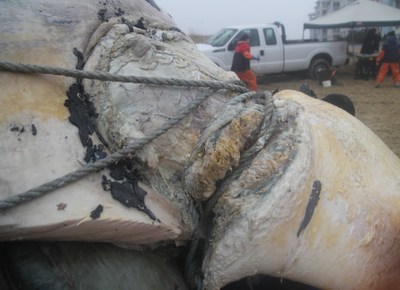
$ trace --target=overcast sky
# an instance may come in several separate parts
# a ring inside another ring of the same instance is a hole
[[[314,12],[315,0],[230,0],[155,0],[157,4],[171,15],[179,28],[187,34],[205,34],[209,35],[215,33],[221,28],[228,25],[270,23],[278,21],[284,24],[286,28],[286,33],[289,39],[301,38],[303,31],[303,23],[309,21],[308,15]]]

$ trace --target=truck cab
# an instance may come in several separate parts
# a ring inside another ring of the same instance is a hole
[[[283,57],[283,52],[280,36],[277,36],[273,27],[262,27],[257,25],[250,27],[246,26],[242,27],[238,26],[234,27],[228,27],[221,30],[211,37],[206,44],[198,44],[199,49],[209,57],[212,61],[225,70],[230,70],[232,62],[234,50],[236,43],[241,37],[244,34],[248,34],[250,38],[250,42],[251,52],[254,56],[259,57],[260,61],[254,60],[251,61],[251,66],[256,74],[266,74],[283,70],[283,63],[281,60]]]

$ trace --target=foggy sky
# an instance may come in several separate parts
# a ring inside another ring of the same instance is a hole
[[[270,23],[278,21],[285,25],[288,39],[297,39],[302,37],[303,31],[303,23],[309,21],[308,15],[314,12],[315,0],[231,0],[155,0],[158,5],[172,16],[178,27],[187,34],[204,34],[209,35],[215,33],[221,28],[229,25]]]

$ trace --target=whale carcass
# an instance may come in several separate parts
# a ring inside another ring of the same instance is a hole
[[[220,69],[198,51],[192,41],[177,28],[170,16],[152,1],[113,1],[56,3],[49,0],[28,0],[23,2],[5,1],[0,2],[1,21],[0,60],[11,63],[21,63],[122,76],[140,76],[141,80],[123,81],[81,76],[73,78],[47,73],[26,74],[21,68],[12,69],[2,63],[0,103],[0,198],[6,201],[56,179],[100,162],[120,152],[123,156],[64,186],[56,186],[48,193],[21,203],[3,206],[0,213],[0,238],[3,242],[18,241],[67,241],[104,242],[130,248],[161,248],[166,245],[180,248],[192,243],[184,256],[195,256],[196,261],[188,259],[192,283],[187,286],[211,290],[218,289],[243,278],[261,274],[288,279],[323,289],[352,289],[367,290],[396,289],[400,279],[400,161],[378,137],[353,116],[338,108],[294,91],[283,91],[273,96],[267,92],[255,94],[238,85],[234,74]],[[145,140],[176,119],[177,123],[150,140]],[[141,142],[142,146],[131,152],[122,151]],[[195,102],[196,106],[180,114]],[[155,270],[147,263],[149,273]]]

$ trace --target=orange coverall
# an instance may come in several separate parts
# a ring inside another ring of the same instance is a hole
[[[250,52],[250,47],[248,41],[239,41],[236,46],[234,52],[234,56],[231,70],[235,72],[239,78],[245,83],[249,90],[255,91],[258,89],[256,76],[250,67],[250,60],[254,58]]]
[[[388,39],[386,43],[384,44],[383,48],[379,53],[376,59],[377,64],[382,61],[382,63],[378,73],[376,83],[378,87],[384,80],[390,68],[392,74],[392,78],[396,86],[400,86],[399,56],[400,54],[399,46],[395,37],[393,37]]]

